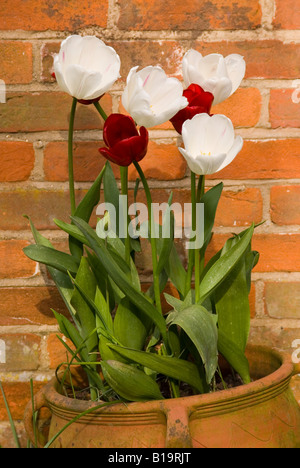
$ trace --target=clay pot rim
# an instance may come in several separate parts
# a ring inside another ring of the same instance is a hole
[[[259,399],[263,400],[267,400],[271,398],[276,394],[283,392],[289,385],[291,379],[297,372],[295,366],[292,362],[289,354],[277,350],[272,348],[263,346],[250,345],[246,348],[249,356],[257,354],[262,356],[267,355],[272,357],[274,368],[275,364],[279,367],[269,374],[248,384],[233,388],[219,391],[214,393],[202,394],[174,399],[157,400],[142,402],[117,403],[95,411],[93,414],[105,413],[121,413],[125,414],[140,413],[147,413],[152,411],[165,410],[175,405],[188,407],[190,414],[194,411],[198,410],[209,411],[210,408],[218,406],[220,411],[224,407],[228,409],[236,404],[249,406]],[[94,406],[99,406],[100,402],[94,402],[69,398],[59,393],[58,388],[59,383],[55,377],[44,388],[43,395],[49,406],[52,410],[60,408],[73,413],[72,418],[75,414],[83,412]]]

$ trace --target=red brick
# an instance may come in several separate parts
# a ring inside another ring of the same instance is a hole
[[[182,179],[186,173],[187,165],[185,160],[180,153],[175,143],[171,144],[167,144],[150,141],[147,154],[140,164],[147,179],[170,180]],[[129,180],[136,180],[138,175],[133,165],[129,166]]]
[[[289,282],[277,281],[275,282],[269,282],[265,283],[265,287],[264,296],[266,312],[270,317],[278,319],[300,319],[300,282]]]
[[[299,328],[284,326],[279,326],[274,324],[278,321],[274,321],[269,325],[265,325],[259,324],[259,326],[252,326],[250,330],[250,343],[257,345],[266,346],[272,348],[276,348],[281,351],[285,351],[287,353],[291,356],[296,349],[292,347],[292,343],[299,338],[300,332]]]
[[[299,246],[300,238],[300,234],[255,234],[253,239],[252,248],[260,253],[260,260],[254,271],[259,272],[296,272],[300,270],[300,251]],[[226,234],[215,234],[207,251],[207,259],[211,258],[217,251],[221,249],[226,241],[231,236]]]
[[[24,84],[32,82],[32,44],[25,42],[0,41],[0,61],[1,79],[5,81],[6,84]]]
[[[11,413],[14,420],[23,420],[24,414],[25,409],[27,404],[31,399],[31,391],[29,382],[2,382],[3,387],[6,398],[8,402]],[[4,403],[4,401],[1,394],[0,403],[0,421],[8,421],[8,417],[6,409]],[[33,383],[34,395],[44,386],[44,383],[34,381]]]
[[[74,176],[76,181],[81,182],[87,182],[94,181],[97,176],[105,164],[105,160],[98,151],[99,148],[103,146],[103,142],[97,142],[74,142]],[[45,176],[46,180],[53,181],[68,181],[68,147],[67,142],[51,142],[45,147],[44,168]]]
[[[119,28],[124,30],[159,30],[163,29],[172,30],[212,30],[216,29],[220,30],[235,29],[254,29],[260,26],[261,22],[261,8],[258,0],[254,0],[250,3],[245,0],[240,0],[238,4],[227,0],[212,0],[210,3],[205,0],[199,0],[197,2],[190,0],[186,0],[183,8],[182,2],[178,0],[165,0],[163,3],[152,0],[119,0],[120,14],[118,25]]]
[[[11,182],[24,181],[28,179],[34,166],[34,161],[35,157],[32,143],[20,142],[0,142],[0,182]]]
[[[39,366],[40,356],[40,345],[41,339],[39,336],[32,334],[22,334],[0,334],[0,338],[5,344],[5,348],[6,358],[5,363],[0,363],[0,372],[16,372],[36,370]]]
[[[0,115],[1,123],[0,132],[29,132],[53,130],[67,130],[69,125],[69,117],[72,99],[68,94],[57,92],[37,92],[35,93],[9,93],[7,103],[0,106]],[[78,105],[78,110],[76,114],[75,130],[98,129],[103,128],[103,122],[93,105]],[[105,95],[101,102],[105,111],[111,113],[111,96]]]
[[[276,11],[275,16],[273,22],[275,29],[299,29],[300,25],[300,13],[298,0],[276,0]]]
[[[50,334],[47,339],[47,350],[50,362],[50,368],[55,369],[62,363],[67,361],[67,359],[70,360],[72,356],[70,354],[58,338],[56,334]],[[74,345],[62,335],[59,336],[66,341],[66,343],[71,349],[75,351]]]
[[[57,218],[69,223],[70,209],[70,199],[68,190],[52,190],[52,191],[36,189],[19,189],[15,191],[10,191],[0,192],[0,229],[5,230],[20,230],[28,228],[28,221],[23,215],[29,215],[38,230],[43,230],[57,228],[52,219]],[[80,190],[76,192],[77,203],[81,200],[85,192]]]
[[[178,41],[174,41],[162,40],[158,41],[152,40],[121,41],[111,42],[108,44],[115,49],[121,58],[121,79],[125,81],[131,68],[138,65],[142,68],[150,65],[154,66],[159,65],[163,68],[166,74],[180,77],[181,75],[182,59],[184,54],[184,50]]]
[[[26,257],[22,250],[25,246],[29,245],[29,242],[24,240],[2,240],[0,243],[0,256],[1,260],[0,267],[0,279],[24,278],[28,278],[34,275],[36,270],[36,263]]]
[[[237,180],[250,179],[279,179],[300,178],[300,144],[298,139],[283,139],[281,140],[265,140],[245,141],[243,148],[232,163],[220,172],[207,177],[210,179],[233,179]]]
[[[0,298],[2,310],[5,310],[5,314],[0,314],[0,326],[26,325],[54,325],[57,323],[55,318],[51,309],[53,309],[59,313],[68,314],[66,307],[56,287],[21,287],[19,288],[0,288]]]
[[[249,188],[247,189],[236,192],[230,191],[223,191],[223,193],[218,208],[215,223],[216,226],[244,226],[251,225],[252,222],[259,223],[262,219],[262,214],[263,204],[260,190],[255,188]]]
[[[230,42],[226,41],[218,42],[209,42],[197,41],[191,46],[203,55],[207,55],[213,53],[219,53],[225,56],[234,53],[242,55],[245,59],[246,63],[246,73],[245,78],[287,79],[298,78],[300,74],[300,51],[297,44],[289,43],[285,43],[275,40],[263,40],[259,41],[244,41]]]
[[[300,224],[300,186],[276,186],[271,188],[271,218],[274,223],[281,225],[287,225]]]
[[[272,128],[285,127],[300,128],[300,107],[299,103],[293,101],[293,97],[294,89],[272,89],[270,93],[270,121]]]
[[[222,103],[212,107],[212,114],[223,114],[232,120],[235,127],[252,127],[256,125],[260,119],[261,111],[262,98],[259,90],[255,88],[239,88],[234,94]]]
[[[45,31],[49,29],[61,31],[72,31],[89,26],[97,26],[105,28],[107,24],[108,0],[103,0],[100,2],[95,2],[91,0],[86,0],[83,2],[79,0],[71,0],[67,2],[63,0],[54,0],[46,4],[37,0],[30,0],[30,2],[22,0],[2,0],[0,6],[0,29],[5,30],[12,30],[16,29],[34,31]]]
[[[185,161],[178,150],[176,144],[168,144],[150,141],[147,156],[140,162],[146,177],[159,180],[169,180],[182,179],[185,175],[187,166]],[[74,168],[75,180],[79,182],[93,182],[105,164],[106,159],[100,155],[98,149],[105,145],[99,139],[99,142],[76,142],[74,145]],[[45,151],[44,168],[46,180],[53,181],[68,181],[68,175],[67,142],[51,142],[46,146]],[[129,168],[129,180],[136,180],[137,172],[132,164]],[[116,178],[120,178],[119,166],[112,164],[113,170]]]

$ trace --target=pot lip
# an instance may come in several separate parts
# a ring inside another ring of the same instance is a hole
[[[173,399],[157,400],[142,402],[117,403],[95,411],[95,413],[112,413],[116,412],[121,413],[144,413],[164,410],[168,411],[173,405],[189,407],[190,414],[200,408],[204,409],[216,405],[221,406],[235,404],[238,399],[240,405],[251,405],[251,400],[266,400],[282,392],[287,388],[294,373],[294,366],[288,353],[266,346],[248,345],[247,349],[250,354],[271,355],[274,361],[278,363],[279,367],[273,372],[257,380],[245,385],[212,393],[205,394],[201,394]],[[51,409],[60,408],[64,408],[68,411],[77,413],[83,412],[92,407],[99,406],[100,402],[96,402],[72,399],[60,394],[57,390],[58,382],[55,376],[44,388],[43,392],[45,398]]]

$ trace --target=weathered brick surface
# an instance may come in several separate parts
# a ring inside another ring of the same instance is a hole
[[[300,224],[300,186],[276,186],[272,187],[271,194],[271,217],[273,222],[280,225],[296,225]]]
[[[276,282],[266,282],[265,287],[264,296],[266,313],[272,318],[281,319],[287,318],[296,319],[300,318],[300,282],[288,282],[278,281]]]
[[[300,140],[291,138],[292,139],[284,139],[248,140],[244,141],[244,145],[242,150],[231,164],[221,171],[208,177],[212,179],[259,179],[264,180],[279,179],[300,178]]]
[[[0,334],[0,340],[5,343],[6,359],[6,363],[0,363],[0,372],[8,372],[29,371],[38,370],[40,359],[40,343],[41,339],[39,336],[32,334]]]
[[[34,167],[35,157],[33,146],[31,143],[21,142],[4,142],[0,142],[0,182],[20,182],[28,179]]]
[[[37,92],[35,93],[8,93],[7,97],[8,101],[5,105],[0,105],[0,115],[1,123],[0,132],[32,132],[52,130],[67,130],[69,125],[69,117],[72,101],[70,96],[60,92]],[[94,129],[99,129],[103,127],[103,122],[93,105],[78,105],[78,112],[76,115],[75,129],[81,130]],[[111,99],[107,94],[101,102],[105,111],[111,113]]]
[[[300,25],[300,18],[299,5],[297,0],[276,0],[276,10],[274,18],[273,23],[276,29],[287,29],[294,30],[299,29]]]
[[[36,264],[25,256],[22,249],[28,245],[29,245],[29,241],[19,240],[0,240],[0,256],[1,260],[0,267],[0,279],[25,278],[29,278],[35,275],[36,271]]]
[[[12,415],[13,419],[22,421],[27,403],[30,401],[31,397],[30,382],[4,382],[3,387],[6,397],[9,403],[10,411]],[[0,398],[0,421],[8,421],[8,417],[5,406],[3,398]],[[33,385],[34,393],[40,390],[44,384],[44,382],[35,382],[34,380]]]
[[[0,71],[1,77],[5,82],[7,84],[19,84],[30,83],[32,80],[33,69],[32,44],[27,42],[0,41]]]
[[[285,127],[299,128],[300,124],[300,107],[298,101],[294,102],[293,97],[294,89],[272,89],[270,95],[270,104],[269,108],[270,112],[270,121],[272,128]]]
[[[239,88],[232,96],[222,103],[212,107],[212,113],[217,114],[223,114],[231,119],[235,127],[253,127],[258,124],[261,113],[261,105],[262,99],[259,90],[255,88]]]
[[[50,2],[44,3],[37,0],[30,0],[30,2],[21,0],[2,0],[0,7],[0,29],[5,30],[12,30],[45,31],[49,29],[63,31],[67,30],[71,31],[88,26],[93,26],[106,27],[107,21],[108,0],[104,0],[95,3],[91,0],[83,2],[79,0],[71,0],[67,2],[60,0],[55,0]]]
[[[68,313],[65,305],[58,291],[55,287],[0,287],[0,294],[1,309],[0,320],[0,326],[33,325],[33,326],[46,325],[55,325],[56,321],[51,308],[60,313]]]
[[[247,29],[254,29],[260,26],[261,22],[261,11],[259,2],[255,0],[250,5],[248,1],[242,0],[237,4],[227,0],[207,2],[204,0],[193,1],[187,0],[183,9],[182,4],[179,0],[167,0],[163,3],[158,3],[153,0],[132,0],[128,1],[122,0],[119,2],[121,11],[120,17],[118,23],[119,28],[124,30],[151,30],[172,29],[179,30],[208,30]]]

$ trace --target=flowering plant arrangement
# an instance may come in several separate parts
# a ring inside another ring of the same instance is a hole
[[[30,221],[35,243],[23,249],[28,257],[45,265],[63,298],[71,318],[53,311],[63,335],[73,343],[75,350],[62,340],[72,358],[65,364],[68,370],[72,364],[81,365],[88,377],[91,399],[106,401],[142,401],[180,397],[187,385],[191,394],[208,393],[215,389],[217,378],[222,379],[218,355],[223,356],[245,384],[250,382],[249,366],[245,353],[250,327],[249,295],[252,270],[260,257],[251,247],[254,225],[230,238],[219,252],[205,264],[205,254],[212,235],[216,211],[223,187],[221,183],[205,191],[205,176],[219,171],[232,162],[242,148],[243,139],[235,134],[232,122],[225,115],[212,115],[212,106],[223,101],[236,91],[245,75],[245,62],[241,56],[234,54],[225,58],[218,54],[203,56],[195,50],[187,51],[182,64],[184,87],[178,79],[167,76],[160,66],[136,67],[131,69],[121,98],[128,115],[114,113],[107,116],[100,105],[101,98],[119,78],[120,58],[114,50],[95,37],[72,35],[62,42],[60,51],[54,58],[55,77],[60,88],[73,97],[69,130],[69,182],[71,206],[70,223],[55,220],[56,225],[69,236],[69,254],[56,250],[48,239],[41,235]],[[188,265],[182,263],[175,244],[175,219],[170,195],[161,226],[155,219],[151,191],[140,164],[148,151],[149,129],[170,120],[182,138],[183,145],[179,150],[187,162],[190,171],[191,191],[191,227],[188,246]],[[108,161],[80,203],[76,207],[73,168],[73,139],[75,114],[78,103],[95,106],[104,122],[103,137],[105,145],[99,151]],[[128,212],[128,168],[133,163],[139,175],[135,195],[141,182],[146,195],[148,219],[139,224],[137,210]],[[143,232],[150,242],[152,255],[153,279],[148,291],[143,291],[134,256],[141,248],[140,238]],[[89,224],[92,212],[99,203],[102,184],[106,207],[94,230]],[[121,188],[116,182],[110,163],[120,166]],[[163,315],[161,298],[163,293],[172,311]],[[164,293],[167,283],[173,284],[174,296]]]

